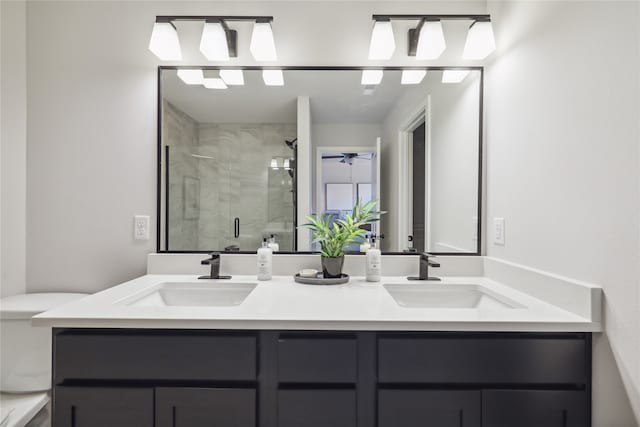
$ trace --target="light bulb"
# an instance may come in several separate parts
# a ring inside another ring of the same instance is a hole
[[[177,71],[177,75],[186,85],[195,85],[200,84],[200,85],[204,83],[204,77],[202,69],[180,69]]]
[[[420,30],[416,52],[416,59],[421,60],[428,60],[437,59],[444,51],[446,47],[441,21],[425,21]]]
[[[403,70],[401,78],[401,84],[405,85],[420,84],[428,72],[425,70]]]
[[[182,56],[177,31],[171,22],[156,22],[153,27],[152,34],[149,45],[149,50],[155,54],[160,60],[182,60]]]
[[[273,61],[277,60],[276,48],[272,28],[270,22],[260,22],[256,21],[254,24],[250,42],[250,51],[256,61]]]
[[[229,61],[229,52],[227,38],[222,22],[205,22],[202,33],[200,44],[200,50],[205,57],[210,61]]]
[[[220,71],[220,76],[224,81],[228,85],[244,85],[244,80],[243,71],[240,69],[225,69]]]
[[[270,70],[263,70],[262,75],[265,85],[270,86],[283,86],[284,82],[282,70],[276,69]]]
[[[379,85],[383,77],[383,70],[363,70],[361,80],[361,85]]]
[[[463,81],[467,76],[470,72],[470,70],[444,70],[442,77],[442,83],[459,83]]]
[[[224,81],[220,78],[205,78],[203,83],[205,88],[210,89],[227,89],[227,87]]]
[[[389,60],[392,56],[396,48],[391,20],[387,21],[375,21],[371,37],[368,58],[370,60]]]
[[[468,31],[462,57],[463,59],[476,60],[481,60],[485,58],[496,49],[495,40],[492,25],[490,21],[476,21],[471,26]]]

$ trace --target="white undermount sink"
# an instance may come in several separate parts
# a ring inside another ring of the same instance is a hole
[[[428,308],[432,309],[443,308],[449,309],[454,308],[468,309],[489,308],[522,308],[523,306],[512,300],[494,292],[481,285],[465,284],[385,284],[384,288],[391,295],[398,305],[409,308]]]
[[[255,288],[257,283],[208,282],[165,282],[157,285],[140,293],[121,301],[124,305],[133,306],[179,306],[186,307],[191,306],[208,307],[239,306]]]

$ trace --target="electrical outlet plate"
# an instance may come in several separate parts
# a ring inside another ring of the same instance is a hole
[[[505,245],[505,218],[494,218],[494,237],[493,241],[495,245]]]
[[[150,217],[147,215],[134,215],[134,240],[149,240],[149,229]]]

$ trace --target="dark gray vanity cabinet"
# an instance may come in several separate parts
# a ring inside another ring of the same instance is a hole
[[[228,331],[206,330],[55,329],[53,337],[53,427],[99,427],[103,426],[170,427],[423,427],[589,427],[591,390],[591,334],[584,333],[379,332],[371,331]]]
[[[348,427],[357,426],[357,395],[356,386],[358,379],[358,338],[355,333],[347,332],[324,333],[284,332],[276,334],[277,343],[275,349],[276,357],[277,419],[275,423],[278,427]]]
[[[112,387],[56,386],[54,390],[54,410],[52,422],[54,426],[77,427],[154,427],[153,413],[154,397],[154,392],[153,388],[127,387]]]
[[[355,389],[285,389],[278,391],[278,427],[352,427],[357,426],[357,412],[356,393]]]
[[[482,394],[482,427],[511,427],[515,426],[522,427],[581,427],[590,425],[585,409],[588,405],[586,393],[581,391],[561,390],[484,390]]]
[[[440,427],[481,427],[481,392],[477,390],[442,390],[436,389],[392,390],[380,390],[378,394],[378,427],[422,427],[428,425]]]
[[[155,418],[157,427],[199,427],[204,426],[227,427],[256,427],[256,393],[254,389],[212,388],[190,387],[161,387],[155,389]]]

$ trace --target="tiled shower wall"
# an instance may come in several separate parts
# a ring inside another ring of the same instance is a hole
[[[162,124],[163,146],[170,146],[169,173],[169,225],[168,233],[171,250],[193,250],[198,245],[198,220],[194,218],[185,218],[184,198],[185,179],[197,179],[198,171],[197,159],[191,156],[191,152],[198,146],[198,123],[192,118],[165,100],[163,100],[163,117]]]
[[[199,128],[199,152],[214,159],[199,159],[198,164],[198,174],[201,180],[200,217],[198,224],[198,249],[205,250],[215,248],[222,249],[230,245],[236,245],[243,250],[254,250],[259,247],[263,237],[276,234],[282,250],[291,250],[293,223],[292,180],[283,168],[276,170],[270,168],[271,158],[276,157],[290,157],[294,153],[285,145],[285,139],[295,139],[296,124],[202,124]],[[240,234],[238,238],[234,237],[234,218],[240,218]]]
[[[281,251],[293,250],[293,182],[287,171],[281,167],[275,171],[269,166],[273,157],[291,158],[294,152],[285,145],[285,140],[296,138],[296,124],[250,124],[238,123],[216,124],[199,124],[171,104],[165,103],[165,143],[170,146],[169,250],[223,250],[226,246],[236,245],[242,250],[256,250],[263,238],[275,233]],[[240,220],[240,233],[238,237],[234,236],[234,218]]]

